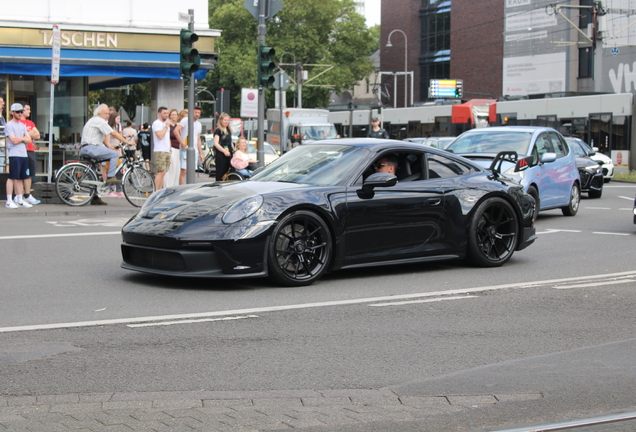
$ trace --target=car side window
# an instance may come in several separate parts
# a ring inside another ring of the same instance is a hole
[[[428,179],[441,178],[448,178],[463,175],[472,172],[470,168],[450,158],[434,154],[429,154],[427,158],[428,172]]]
[[[568,148],[562,137],[558,134],[553,132],[548,132],[553,145],[554,151],[557,155],[558,158],[566,156],[569,152]]]
[[[542,133],[537,139],[535,143],[535,148],[539,157],[546,153],[554,152],[552,145],[546,133]]]

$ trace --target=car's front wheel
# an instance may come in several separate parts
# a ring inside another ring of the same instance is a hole
[[[580,195],[581,195],[579,186],[576,182],[572,186],[569,203],[567,206],[561,208],[563,215],[568,216],[575,216],[578,211],[580,203]]]
[[[331,235],[328,227],[324,221],[313,212],[301,210],[289,214],[283,217],[277,225],[270,240],[268,258],[269,275],[276,282],[285,286],[302,286],[309,285],[320,278],[328,268],[332,255],[333,247]]]
[[[474,264],[484,267],[492,267],[501,266],[511,258],[517,245],[519,228],[517,215],[511,205],[505,199],[494,197],[486,200],[479,205],[474,214],[469,225],[468,236],[468,259]]]

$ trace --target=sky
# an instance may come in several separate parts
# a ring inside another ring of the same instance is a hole
[[[380,23],[381,12],[381,0],[365,0],[365,15],[367,26],[370,27]]]

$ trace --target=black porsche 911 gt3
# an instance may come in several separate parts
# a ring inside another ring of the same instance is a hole
[[[184,185],[157,191],[123,228],[122,268],[164,275],[221,278],[270,277],[284,286],[310,285],[326,272],[348,268],[464,258],[479,266],[500,266],[509,260],[514,252],[526,248],[536,239],[533,221],[535,201],[519,184],[500,173],[502,159],[517,163],[518,170],[524,169],[524,159],[517,161],[516,154],[499,155],[488,170],[464,158],[433,148],[400,141],[369,139],[339,139],[297,147],[244,181]],[[388,162],[395,167],[395,175],[380,168]]]

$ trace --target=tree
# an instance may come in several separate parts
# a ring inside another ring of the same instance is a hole
[[[282,0],[283,8],[276,16],[267,21],[266,45],[275,48],[278,63],[301,62],[309,74],[309,82],[303,86],[303,107],[325,107],[328,103],[330,90],[340,93],[351,88],[374,70],[369,57],[377,43],[372,31],[366,28],[364,18],[356,12],[353,0]],[[257,22],[243,6],[243,0],[210,0],[210,27],[222,30],[222,35],[217,41],[217,50],[219,57],[216,67],[201,84],[213,92],[220,88],[230,90],[232,95],[232,116],[238,116],[241,88],[255,87],[257,78],[256,61],[258,39]],[[266,91],[267,106],[273,106],[274,91]],[[287,92],[289,106],[296,100],[295,90]],[[293,77],[293,70],[287,67],[286,72]]]

